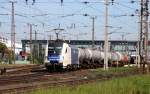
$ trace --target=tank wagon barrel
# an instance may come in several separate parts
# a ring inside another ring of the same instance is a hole
[[[95,67],[103,66],[104,56],[104,52],[99,50],[95,50],[87,48],[88,49],[83,49],[79,48],[79,59],[80,65],[88,67],[87,64],[91,65],[89,66],[93,65],[97,65]],[[119,64],[119,66],[123,66],[125,64],[129,63],[130,58],[128,58],[130,57],[126,55],[119,52],[109,52],[108,55],[109,65],[112,66],[117,66],[115,65]]]
[[[92,68],[90,67],[95,68],[97,67],[101,64],[97,64],[94,62],[101,62],[102,58],[101,56],[101,52],[99,51],[94,50],[90,49],[83,49],[79,48],[79,62],[81,67],[84,68]]]

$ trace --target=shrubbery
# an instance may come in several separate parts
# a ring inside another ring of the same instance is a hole
[[[0,42],[0,54],[1,52],[0,61],[1,62],[5,60],[6,63],[6,61],[9,62],[10,65],[12,62],[13,57],[14,59],[13,51],[10,50],[10,48],[9,50],[5,44]]]

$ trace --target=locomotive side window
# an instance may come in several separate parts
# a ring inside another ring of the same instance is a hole
[[[65,52],[66,54],[67,52],[67,47]]]

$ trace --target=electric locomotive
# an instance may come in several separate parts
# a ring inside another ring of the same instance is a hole
[[[59,40],[57,40],[54,42],[47,43],[45,51],[45,60],[44,58],[45,62],[44,60],[45,66],[46,68],[51,71],[57,71],[61,70],[60,71],[64,69],[68,69],[69,70],[73,68],[77,68],[79,66],[78,55],[78,48],[72,47],[70,47],[72,46],[68,44],[63,41]]]

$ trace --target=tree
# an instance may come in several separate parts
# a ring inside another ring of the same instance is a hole
[[[5,44],[0,42],[0,51],[1,57],[0,55],[0,60],[3,60],[5,58],[9,63],[10,65],[12,62],[12,58],[14,58],[14,55],[12,53],[14,52],[12,50],[8,49],[6,45]]]
[[[4,52],[6,50],[4,49],[8,49],[7,48],[5,44],[0,42],[0,53]]]
[[[0,58],[3,58],[5,52],[7,48],[5,44],[0,42],[0,52],[2,56]]]

